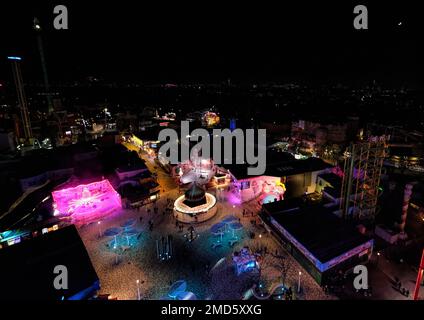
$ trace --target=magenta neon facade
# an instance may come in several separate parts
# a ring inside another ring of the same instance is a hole
[[[101,219],[117,209],[122,208],[120,195],[115,190],[107,179],[92,183],[64,189],[52,192],[56,214],[63,216],[70,216],[73,222],[83,222]]]

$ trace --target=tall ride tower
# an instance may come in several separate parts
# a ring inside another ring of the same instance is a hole
[[[46,97],[47,99],[48,109],[48,113],[51,114],[54,110],[53,103],[50,91],[50,87],[49,83],[47,70],[44,52],[44,49],[41,35],[42,29],[38,19],[34,17],[33,24],[33,29],[35,30],[37,38],[37,44],[40,57],[43,75],[43,79]]]
[[[23,58],[14,56],[9,56],[7,60],[11,61],[12,65],[13,76],[17,93],[18,101],[21,113],[21,117],[22,121],[25,140],[29,143],[32,138],[32,130],[27,105],[26,94],[25,96],[24,86],[22,78],[20,62]]]
[[[344,170],[340,208],[343,217],[348,218],[356,218],[362,220],[369,220],[373,221],[377,210],[377,203],[380,190],[379,188],[381,172],[387,146],[386,141],[386,137],[372,137],[367,142],[363,142],[351,145],[345,152]]]

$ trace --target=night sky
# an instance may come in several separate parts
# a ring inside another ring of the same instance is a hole
[[[220,81],[230,78],[242,81],[281,80],[308,80],[312,81],[372,79],[381,79],[396,83],[422,83],[424,71],[423,22],[418,5],[405,0],[398,4],[371,5],[364,1],[336,5],[319,1],[296,1],[297,5],[287,5],[280,1],[247,3],[243,1],[236,1],[230,6],[227,1],[195,2],[133,1],[14,1],[8,4],[4,0],[0,5],[0,80],[9,80],[10,70],[5,57],[11,54],[22,55],[25,60],[25,79],[41,81],[41,69],[31,20],[36,15],[42,23],[48,70],[52,81],[78,80],[90,75],[112,80],[171,81]],[[358,31],[353,28],[353,7],[358,4],[367,4],[369,12],[369,30]],[[66,4],[69,11],[69,30],[53,30],[53,9],[55,4]]]

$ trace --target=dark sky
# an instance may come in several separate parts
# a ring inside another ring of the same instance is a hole
[[[257,1],[253,2],[239,1],[126,1],[19,1],[0,2],[0,80],[9,78],[10,68],[5,60],[6,55],[15,54],[24,56],[25,79],[41,80],[41,69],[34,34],[31,28],[33,16],[39,17],[44,28],[43,35],[49,74],[53,80],[78,79],[87,75],[99,76],[114,80],[170,81],[189,80],[221,80],[229,77],[246,81],[305,79],[315,80],[340,79],[344,80],[376,78],[399,82],[422,82],[424,68],[422,38],[423,22],[418,5],[410,1],[402,1],[396,5],[382,2],[378,5],[368,4],[369,13],[369,31],[358,31],[353,28],[353,6],[368,3],[363,1],[335,5],[321,1],[295,1],[297,5],[288,5],[283,1]],[[69,11],[69,30],[53,30],[53,7],[57,4],[66,4]]]

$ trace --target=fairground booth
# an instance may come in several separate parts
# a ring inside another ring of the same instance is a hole
[[[345,272],[350,271],[355,265],[367,263],[372,253],[373,240],[360,233],[355,226],[332,213],[331,209],[325,207],[321,204],[312,205],[304,203],[300,197],[294,199],[272,202],[264,204],[260,216],[269,232],[273,235],[312,276],[321,285],[328,283],[332,276],[340,271]]]
[[[79,222],[84,223],[100,219],[113,212],[122,208],[121,199],[120,195],[115,190],[107,179],[87,184],[82,184],[75,187],[67,188],[51,192],[54,200],[55,215],[70,217],[75,224]]]

